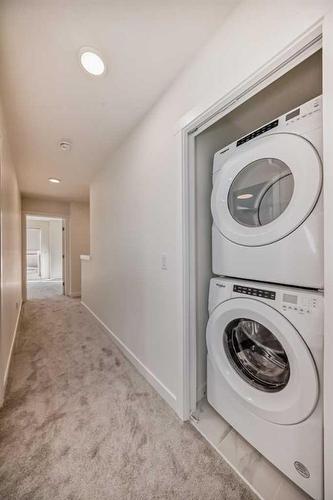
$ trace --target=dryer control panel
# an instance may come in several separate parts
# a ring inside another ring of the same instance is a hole
[[[246,136],[240,139],[236,142],[236,147],[237,147],[257,137],[262,134],[267,132],[272,129],[278,126],[279,122],[279,120],[277,119],[256,130],[252,132]]]

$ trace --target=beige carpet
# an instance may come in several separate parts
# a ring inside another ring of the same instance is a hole
[[[20,336],[13,360],[5,405],[0,412],[0,498],[7,500],[96,500],[137,500],[168,499],[191,500],[243,499],[250,500],[255,498],[229,467],[193,428],[190,424],[182,424],[168,406],[123,356],[78,300],[56,296],[45,300],[33,300],[24,305]]]

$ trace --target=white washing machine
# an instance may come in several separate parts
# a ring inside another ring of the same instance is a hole
[[[217,152],[214,157],[211,205],[213,219],[212,236],[213,274],[319,289],[324,288],[323,271],[323,214],[322,189],[322,122],[321,95],[273,121]]]
[[[206,335],[208,353],[207,374],[207,395],[209,403],[249,442],[293,481],[316,500],[322,499],[323,479],[322,367],[323,363],[323,297],[321,293],[302,289],[222,278],[213,278],[210,283],[209,306],[210,315]]]

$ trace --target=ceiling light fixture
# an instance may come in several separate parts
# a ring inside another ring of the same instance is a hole
[[[48,180],[49,180],[49,182],[58,184],[59,182],[60,184],[61,180],[57,178],[50,177]]]
[[[59,148],[63,151],[70,151],[72,146],[71,141],[67,139],[62,139],[59,143]]]
[[[238,195],[237,198],[237,199],[241,199],[241,200],[245,199],[249,199],[253,197],[253,194],[249,193],[245,193],[245,194]]]
[[[105,64],[102,58],[94,49],[88,48],[82,48],[80,51],[80,62],[85,71],[94,76],[100,76],[104,74],[106,70]]]

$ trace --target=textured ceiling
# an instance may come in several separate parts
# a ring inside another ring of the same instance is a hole
[[[0,58],[1,64],[0,87],[10,142],[22,192],[29,195],[54,196],[64,199],[87,199],[90,180],[102,165],[105,158],[147,111],[189,60],[221,24],[238,1],[234,0],[14,0],[2,0],[0,8]],[[94,47],[103,55],[108,68],[106,76],[93,78],[84,72],[79,66],[78,51],[83,46]],[[63,137],[72,140],[71,153],[61,151],[57,145]],[[60,185],[50,184],[47,179],[52,176],[63,179]]]

